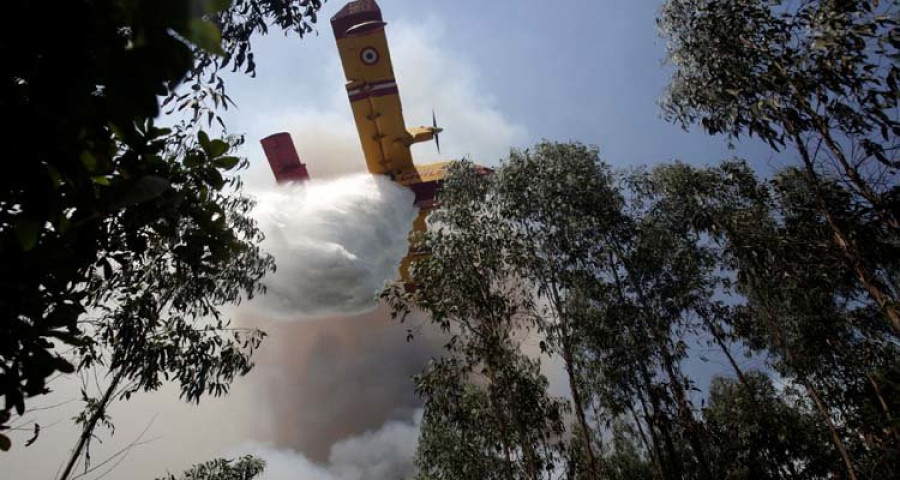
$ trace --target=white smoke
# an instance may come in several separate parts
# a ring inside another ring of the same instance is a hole
[[[293,449],[275,448],[262,444],[250,444],[238,450],[242,454],[249,453],[263,458],[267,464],[264,474],[257,480],[293,480],[297,479],[312,480],[393,480],[407,478],[414,472],[413,459],[422,418],[422,410],[417,410],[410,421],[389,421],[377,430],[343,440],[332,446],[327,465],[317,464]]]
[[[361,313],[375,308],[377,294],[387,282],[396,279],[398,266],[408,249],[408,235],[417,212],[412,192],[393,183],[386,177],[358,174],[330,180],[313,180],[300,184],[286,185],[260,195],[254,215],[266,236],[262,247],[276,258],[277,271],[266,277],[267,294],[256,299],[252,306],[284,319],[319,317],[328,315]]]

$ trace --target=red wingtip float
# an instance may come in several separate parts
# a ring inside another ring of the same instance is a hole
[[[435,205],[435,197],[452,162],[443,162],[426,165],[414,165],[410,148],[413,144],[437,139],[442,130],[433,115],[432,125],[408,128],[405,123],[398,89],[389,51],[381,10],[375,0],[354,0],[345,5],[331,20],[346,79],[345,85],[358,132],[368,171],[373,174],[386,175],[399,185],[409,188],[415,193],[415,204],[421,210],[413,225],[413,231],[422,232],[426,229],[426,216]],[[306,180],[308,176],[287,133],[279,133],[263,140],[263,146],[278,183],[293,180]],[[429,253],[411,249],[400,268],[401,276],[407,288],[415,287],[408,280],[410,263]],[[478,165],[478,171],[489,175],[493,170]]]
[[[303,181],[309,179],[309,175],[305,164],[302,163],[289,133],[284,132],[271,135],[261,140],[262,147],[272,170],[276,178],[276,181],[280,184],[292,181]]]

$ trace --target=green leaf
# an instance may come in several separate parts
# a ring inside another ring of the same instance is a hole
[[[102,176],[98,176],[92,178],[93,183],[104,186],[110,186],[110,181],[108,177]]]
[[[216,167],[226,171],[230,170],[238,164],[240,160],[238,157],[228,156],[218,158],[213,162]]]
[[[198,141],[201,146],[204,150],[208,152],[211,147],[211,143],[208,135],[204,130],[200,130],[198,134]]]
[[[117,200],[116,205],[119,208],[139,204],[157,198],[170,188],[170,184],[167,179],[152,175],[148,175],[141,178]]]
[[[36,245],[43,227],[43,222],[36,220],[22,220],[15,225],[15,230],[21,246],[24,251],[30,251]]]
[[[198,47],[210,53],[218,55],[224,55],[224,51],[221,44],[222,42],[221,33],[216,25],[207,20],[196,18],[190,22],[188,39]]]
[[[204,12],[208,14],[214,14],[220,12],[229,8],[232,4],[232,0],[203,0],[203,6]]]
[[[201,155],[187,155],[183,161],[184,165],[188,168],[193,168],[197,167],[202,164],[205,157]]]
[[[81,162],[86,169],[90,172],[95,171],[97,164],[97,160],[95,156],[91,152],[87,151],[83,151],[80,156]]]
[[[213,187],[216,191],[223,189],[221,188],[225,185],[225,181],[221,174],[216,170],[208,170],[208,181],[209,185]]]
[[[50,165],[46,165],[47,172],[50,177],[52,182],[53,182],[54,188],[58,189],[62,183],[62,179],[60,174],[57,169]]]
[[[227,142],[217,139],[216,139],[211,141],[210,147],[207,153],[210,157],[218,157],[226,153],[229,147]]]

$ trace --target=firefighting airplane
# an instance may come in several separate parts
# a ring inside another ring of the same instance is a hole
[[[369,173],[388,176],[395,182],[412,190],[419,213],[413,225],[413,232],[425,232],[428,212],[435,207],[435,197],[451,161],[422,165],[414,165],[410,149],[412,144],[434,140],[439,150],[439,134],[442,130],[432,115],[432,126],[407,128],[402,113],[402,106],[389,52],[382,13],[375,0],[354,0],[343,7],[331,20],[346,79],[346,87]],[[309,179],[306,167],[300,160],[289,133],[281,132],[260,141],[278,183]],[[400,268],[401,278],[408,286],[408,272],[410,263],[425,253],[411,249]],[[483,174],[492,173],[490,168],[478,166],[478,170]]]

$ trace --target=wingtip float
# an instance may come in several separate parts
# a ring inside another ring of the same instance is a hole
[[[309,175],[305,164],[302,163],[289,133],[285,132],[281,132],[269,136],[261,140],[260,142],[277,182],[280,184],[295,181],[304,181],[309,179]]]
[[[407,128],[404,120],[398,87],[393,69],[381,10],[375,0],[354,0],[345,5],[331,20],[346,79],[346,89],[368,169],[371,174],[386,175],[397,183],[413,191],[419,214],[413,225],[413,232],[424,232],[426,228],[425,218],[435,205],[435,198],[451,161],[422,165],[414,165],[410,148],[413,144],[437,139],[441,130],[433,113],[432,125]],[[279,133],[262,140],[264,150],[278,182],[301,181],[309,178],[305,165],[301,163],[288,133]],[[401,279],[408,289],[415,287],[409,281],[409,269],[411,262],[428,254],[411,248],[400,268]],[[493,171],[486,167],[478,167],[486,175]]]

